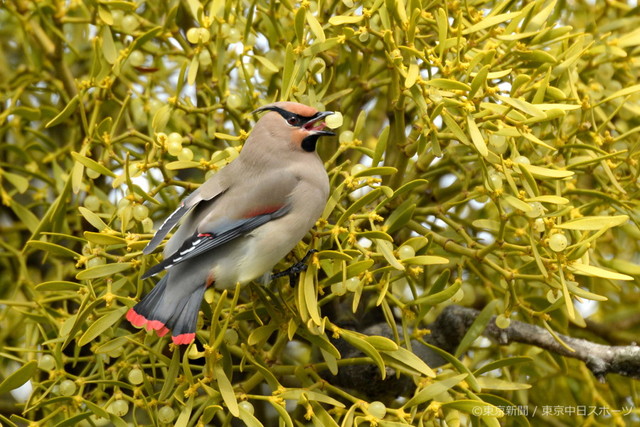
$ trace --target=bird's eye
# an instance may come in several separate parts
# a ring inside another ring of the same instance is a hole
[[[287,120],[288,124],[293,126],[297,126],[299,123],[299,119],[296,117],[289,117]]]

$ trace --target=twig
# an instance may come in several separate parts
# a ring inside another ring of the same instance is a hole
[[[502,345],[517,342],[536,346],[555,353],[583,361],[600,382],[604,382],[606,374],[614,373],[640,380],[640,346],[633,345],[625,346],[611,346],[599,344],[586,340],[558,334],[559,338],[575,351],[569,350],[561,344],[546,330],[537,326],[513,320],[508,328],[500,329],[495,325],[495,315],[490,321],[483,334],[495,340]],[[478,310],[453,305],[444,309],[435,322],[431,325],[432,337],[437,343],[437,345],[450,351],[455,349],[467,330],[479,313]]]

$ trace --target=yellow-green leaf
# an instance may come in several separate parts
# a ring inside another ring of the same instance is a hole
[[[382,380],[386,378],[386,372],[384,362],[379,352],[368,342],[357,333],[349,330],[341,329],[340,332],[340,336],[348,343],[370,357],[375,365],[379,368]]]
[[[177,170],[186,169],[197,168],[201,166],[201,163],[193,161],[174,161],[167,164],[166,165],[166,169],[171,170]]]
[[[258,55],[254,55],[253,57],[257,60],[267,69],[273,73],[276,73],[280,71],[278,67],[275,64],[265,57]]]
[[[34,213],[27,208],[13,199],[10,200],[10,206],[12,210],[24,225],[26,226],[33,235],[40,225],[40,221]]]
[[[220,363],[215,363],[214,368],[215,378],[218,383],[218,387],[223,399],[229,411],[233,416],[238,417],[239,415],[239,408],[236,396],[231,382],[227,376],[223,369],[222,363],[218,362]]]
[[[505,202],[506,202],[511,206],[516,209],[520,210],[526,213],[532,211],[533,208],[527,203],[511,195],[507,194],[503,194],[502,196]]]
[[[570,201],[564,197],[551,195],[541,195],[543,196],[539,196],[531,198],[526,199],[527,202],[533,202],[550,203],[560,205],[568,204]]]
[[[82,271],[77,274],[76,277],[77,280],[83,280],[99,278],[113,275],[129,269],[133,266],[131,262],[126,262],[124,263],[114,263],[95,266]]]
[[[35,373],[37,369],[37,361],[33,360],[25,364],[3,380],[0,384],[0,394],[4,394],[21,386],[27,382]]]
[[[633,277],[625,274],[620,273],[594,266],[585,264],[574,263],[569,266],[569,270],[575,274],[588,276],[593,277],[597,277],[614,280],[624,280],[629,281],[634,279]]]
[[[73,258],[79,258],[81,255],[72,250],[67,248],[60,245],[49,242],[36,240],[31,240],[27,242],[27,246],[43,251],[51,253],[62,256]]]
[[[452,285],[445,289],[441,291],[431,294],[420,297],[408,303],[415,305],[427,305],[431,306],[449,300],[460,288],[463,282],[459,281],[455,281]]]
[[[403,407],[408,408],[419,405],[433,399],[437,396],[453,387],[463,381],[468,375],[467,373],[457,375],[434,382],[426,386],[404,404]]]
[[[72,150],[71,154],[74,159],[86,167],[93,170],[98,173],[114,178],[117,176],[113,172],[94,160],[87,157]]]
[[[396,269],[402,271],[406,269],[398,260],[393,253],[393,244],[385,240],[375,239],[376,246],[380,252],[390,265]]]
[[[79,95],[75,95],[67,104],[60,113],[48,122],[45,126],[47,128],[57,125],[63,122],[63,121],[74,113],[79,103]]]
[[[402,364],[430,378],[435,378],[436,374],[425,362],[412,352],[402,347],[398,347],[396,350],[390,351],[381,351],[381,354],[385,357],[390,358],[397,362]]]
[[[17,189],[19,193],[23,193],[27,191],[29,187],[29,180],[26,178],[20,175],[0,170],[0,175],[8,181]]]
[[[107,24],[102,29],[102,52],[104,57],[109,64],[114,64],[117,59],[117,52],[116,48],[110,28]]]
[[[195,55],[194,55],[190,63],[188,72],[187,77],[187,83],[190,85],[194,85],[196,81],[197,76],[199,67],[199,56]]]
[[[108,227],[102,220],[98,215],[92,212],[88,209],[84,207],[79,207],[78,209],[82,216],[93,226],[100,231],[107,229]]]
[[[339,15],[341,16],[334,16],[329,19],[330,24],[335,26],[347,24],[354,24],[358,23],[363,19],[362,15],[355,16],[353,15],[349,16],[345,16]]]
[[[615,227],[626,223],[630,218],[626,215],[618,215],[616,216],[589,216],[571,220],[555,226],[556,228],[586,231],[595,231]]]
[[[423,255],[419,256],[411,257],[401,260],[402,264],[415,265],[444,265],[449,263],[448,259],[443,257],[430,255]]]
[[[552,169],[528,164],[520,163],[521,166],[525,168],[534,176],[542,179],[546,178],[555,179],[560,179],[572,177],[575,173],[573,171]]]
[[[455,80],[440,78],[436,78],[425,81],[426,84],[440,89],[453,90],[470,91],[471,87],[465,83]]]
[[[316,38],[320,42],[324,42],[326,39],[324,31],[321,25],[315,16],[308,11],[307,11],[306,15],[306,19],[312,32]]]
[[[415,83],[419,74],[420,69],[419,68],[418,64],[412,62],[409,66],[404,84],[406,88],[411,88]]]
[[[84,346],[99,336],[121,318],[130,307],[121,307],[104,315],[92,323],[78,341],[78,346]]]
[[[521,12],[509,12],[482,19],[477,23],[469,27],[462,31],[462,34],[465,35],[488,28],[506,21],[512,19],[517,16]]]
[[[475,147],[482,156],[485,157],[488,155],[488,149],[483,136],[482,135],[479,128],[471,115],[470,114],[467,118],[469,132],[471,136],[472,141]]]
[[[104,233],[100,233],[85,231],[83,235],[87,241],[101,245],[112,245],[125,244],[128,242],[124,238],[114,235]]]

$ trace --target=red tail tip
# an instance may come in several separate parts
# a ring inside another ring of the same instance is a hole
[[[134,326],[138,327],[142,327],[147,321],[147,319],[143,316],[135,312],[134,308],[130,308],[127,313],[126,315],[126,319]]]
[[[195,333],[188,333],[184,334],[181,334],[177,336],[172,336],[172,339],[173,343],[177,345],[184,344],[184,345],[189,344],[195,340]]]

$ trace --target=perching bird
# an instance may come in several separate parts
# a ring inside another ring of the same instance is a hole
[[[198,313],[205,290],[210,286],[223,289],[246,283],[270,271],[304,236],[323,212],[329,193],[329,181],[322,162],[315,150],[318,137],[335,134],[326,130],[322,119],[334,112],[318,112],[315,108],[292,102],[278,102],[258,108],[256,112],[268,111],[256,124],[238,157],[189,195],[161,226],[144,250],[144,254],[151,253],[183,216],[181,225],[165,246],[163,260],[145,273],[143,279],[167,270],[167,272],[148,295],[126,313],[126,318],[136,327],[144,326],[162,336],[171,330],[173,344],[189,344],[194,340]]]

